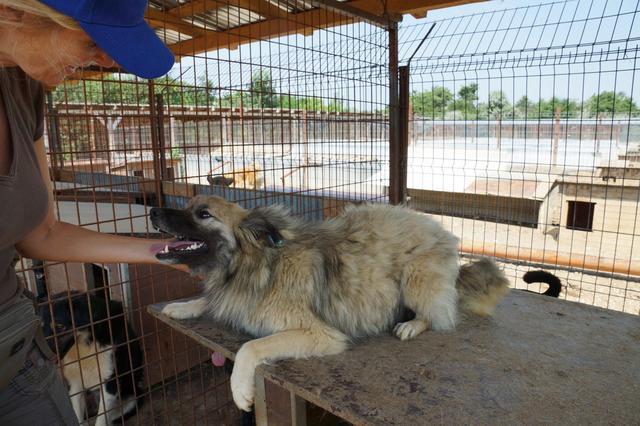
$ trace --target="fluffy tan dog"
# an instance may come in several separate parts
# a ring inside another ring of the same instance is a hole
[[[263,183],[262,174],[261,169],[254,165],[251,165],[228,173],[215,175],[208,175],[207,178],[208,182],[212,185],[228,186],[236,188],[251,189],[260,189]]]
[[[459,267],[457,238],[428,216],[404,207],[372,204],[349,207],[341,215],[323,222],[310,222],[294,216],[280,206],[260,207],[249,211],[218,197],[195,197],[184,210],[152,208],[151,219],[156,228],[178,237],[176,241],[159,249],[156,255],[163,262],[188,264],[194,274],[205,275],[207,287],[201,298],[167,305],[162,312],[176,319],[192,318],[207,314],[257,338],[243,345],[236,356],[231,385],[234,400],[241,409],[250,410],[254,396],[254,371],[259,364],[269,360],[338,354],[356,339],[392,331],[402,340],[413,338],[427,329],[452,330],[456,325],[458,304],[475,313],[486,315],[491,313],[500,299],[508,290],[508,281],[494,263],[486,259]],[[414,318],[401,323],[408,309],[415,314]]]

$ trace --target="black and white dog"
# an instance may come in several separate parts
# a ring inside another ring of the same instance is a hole
[[[85,392],[99,390],[99,401],[97,426],[104,425],[123,420],[136,413],[142,401],[144,372],[143,367],[143,352],[137,336],[124,316],[123,305],[119,302],[106,300],[87,293],[74,292],[68,293],[57,293],[51,297],[51,304],[46,303],[40,307],[40,314],[43,320],[43,331],[50,347],[57,354],[63,374],[69,386],[69,393],[75,413],[80,423],[89,415],[85,398]]]

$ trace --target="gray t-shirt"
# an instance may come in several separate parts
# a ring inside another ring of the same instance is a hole
[[[20,68],[0,68],[0,99],[3,103],[6,115],[13,152],[9,174],[0,176],[0,307],[17,292],[17,279],[13,265],[15,253],[15,244],[19,242],[43,220],[47,211],[48,201],[47,189],[40,172],[34,148],[34,142],[42,136],[44,127],[44,93],[42,85],[28,76]]]

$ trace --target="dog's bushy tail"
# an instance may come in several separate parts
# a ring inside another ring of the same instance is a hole
[[[456,287],[458,291],[460,299],[460,307],[465,311],[484,316],[488,316],[492,314],[500,300],[504,297],[509,290],[509,282],[504,274],[499,268],[495,262],[487,258],[481,258],[481,259],[462,265],[459,272],[456,282]]]
[[[523,277],[524,281],[529,284],[536,282],[546,283],[548,285],[548,289],[541,294],[553,297],[559,297],[562,289],[562,284],[559,278],[553,274],[543,270],[534,270],[532,271],[528,271]]]

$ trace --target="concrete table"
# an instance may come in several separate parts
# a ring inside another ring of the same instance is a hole
[[[258,367],[257,378],[256,417],[259,424],[307,424],[305,401],[309,402],[353,424],[362,425],[489,424],[545,423],[550,424],[640,424],[640,317],[520,291],[514,289],[501,303],[493,319],[469,317],[462,320],[454,333],[425,332],[413,341],[402,342],[391,336],[372,338],[339,355],[303,360],[286,360]],[[235,334],[222,325],[207,319],[177,321],[160,314],[163,304],[149,306],[150,313],[176,330],[189,336],[208,348],[231,358],[249,337]]]

